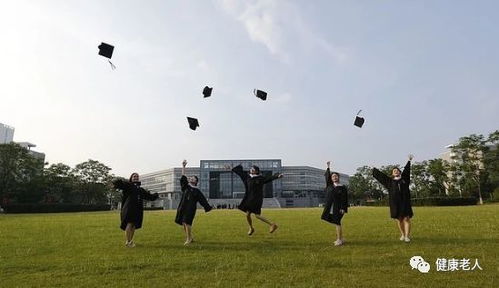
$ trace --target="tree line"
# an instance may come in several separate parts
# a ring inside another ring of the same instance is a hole
[[[499,130],[495,130],[487,136],[473,134],[460,138],[458,142],[450,147],[450,157],[449,161],[439,158],[412,163],[411,170],[411,193],[413,198],[444,197],[476,197],[481,202],[485,199],[493,199],[499,192]],[[384,192],[384,188],[372,177],[372,167],[362,166],[357,169],[355,174],[349,180],[349,190],[355,200],[382,200],[387,196]],[[386,165],[379,169],[390,176],[392,169],[396,167],[401,168],[397,165]]]
[[[120,195],[116,190],[112,188],[111,181],[115,176],[110,173],[111,168],[97,161],[91,159],[71,167],[62,163],[58,163],[49,165],[42,160],[30,155],[28,150],[15,143],[0,144],[0,206],[15,203],[68,203],[88,205],[110,204],[115,203]]]
[[[114,175],[110,173],[111,168],[95,160],[89,160],[71,167],[62,163],[58,163],[49,165],[29,154],[28,150],[15,143],[0,144],[0,206],[12,203],[71,203],[88,205],[111,204],[118,202],[121,195],[110,185]],[[439,158],[413,163],[411,169],[411,192],[413,198],[444,197],[475,197],[479,199],[493,199],[494,195],[499,195],[499,129],[487,136],[473,134],[460,138],[458,142],[450,148],[451,153],[450,162]],[[362,166],[357,169],[355,174],[350,177],[349,189],[353,201],[366,200],[380,200],[387,198],[384,189],[372,176],[372,167]],[[399,165],[387,165],[379,169],[390,176],[392,169]]]

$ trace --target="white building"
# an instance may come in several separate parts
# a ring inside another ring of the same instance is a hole
[[[14,132],[15,128],[4,124],[0,123],[0,144],[7,144],[13,141]]]

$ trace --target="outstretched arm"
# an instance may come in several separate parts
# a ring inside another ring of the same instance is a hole
[[[245,184],[249,176],[247,172],[243,170],[243,168],[241,164],[233,168],[232,169],[231,171],[238,175]]]
[[[327,168],[325,174],[325,176],[326,186],[334,185],[333,184],[331,177],[330,166],[330,161],[328,161],[327,164]]]
[[[390,178],[385,174],[376,168],[373,168],[373,177],[379,182],[386,188],[388,188],[390,182]]]
[[[142,188],[141,187],[140,191],[142,199],[149,200],[149,201],[153,201],[159,198],[159,194],[157,193],[152,194],[148,191]]]
[[[199,201],[200,205],[204,208],[205,212],[208,212],[213,209],[212,208],[209,204],[203,193],[199,191]]]
[[[185,171],[186,170],[185,168],[187,164],[187,161],[185,160],[183,160],[182,165],[182,175],[180,179],[181,191],[183,191],[187,188],[188,184],[188,182]]]
[[[403,171],[401,175],[401,178],[405,180],[405,181],[409,183],[410,181],[410,170],[411,162],[413,158],[413,155],[409,155],[409,159],[405,166]]]
[[[129,187],[130,183],[121,179],[118,178],[118,179],[113,180],[112,183],[115,189],[119,189],[123,191],[123,193],[127,193],[128,191],[127,187]]]
[[[187,164],[187,161],[185,160],[183,160],[182,165],[182,175],[186,175],[185,171],[187,170],[185,169]]]
[[[265,177],[263,181],[264,185],[266,183],[268,183],[275,180],[279,178],[282,178],[283,176],[284,175],[280,173],[276,173],[276,174],[268,176]]]
[[[125,185],[124,186],[124,181],[121,179],[116,179],[112,181],[112,183],[115,189],[124,189]]]

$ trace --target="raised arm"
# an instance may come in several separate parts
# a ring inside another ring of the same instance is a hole
[[[386,188],[388,189],[389,184],[391,179],[385,174],[376,168],[373,168],[373,177],[379,182]]]
[[[330,166],[330,161],[328,161],[327,164],[327,168],[325,174],[325,176],[326,186],[334,185],[333,184],[331,177]]]
[[[231,171],[238,175],[245,184],[249,176],[247,172],[243,170],[243,168],[241,164],[233,168],[232,169]]]
[[[411,162],[413,158],[413,155],[409,155],[409,159],[405,166],[403,171],[401,175],[401,178],[405,180],[405,181],[409,183],[410,181],[410,172]]]
[[[187,161],[184,159],[182,163],[182,175],[186,175],[186,169]]]
[[[188,184],[188,180],[185,174],[186,174],[185,170],[186,170],[185,168],[187,164],[187,161],[185,160],[183,160],[182,165],[182,175],[180,179],[181,191],[183,191],[187,188]]]
[[[187,189],[188,185],[188,180],[186,176],[184,175],[182,175],[180,179],[181,191],[185,191],[183,190]]]

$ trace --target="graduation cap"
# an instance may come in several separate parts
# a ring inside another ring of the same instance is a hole
[[[267,98],[267,92],[260,90],[254,89],[254,95],[259,98],[263,100],[264,102]]]
[[[111,60],[112,56],[114,50],[114,46],[110,45],[106,43],[103,42],[98,46],[99,52],[98,54],[107,58]],[[116,68],[114,64],[109,60],[108,60],[113,70]]]
[[[205,98],[210,97],[213,89],[213,87],[209,88],[211,87],[205,86],[203,90],[204,99]]]
[[[200,126],[199,125],[198,119],[189,117],[187,117],[187,118],[189,125],[190,129],[195,130],[197,130],[195,129]]]
[[[360,128],[362,128],[363,125],[365,121],[366,120],[362,117],[360,117],[358,116],[362,110],[359,110],[359,111],[356,116],[354,123],[354,125]]]

